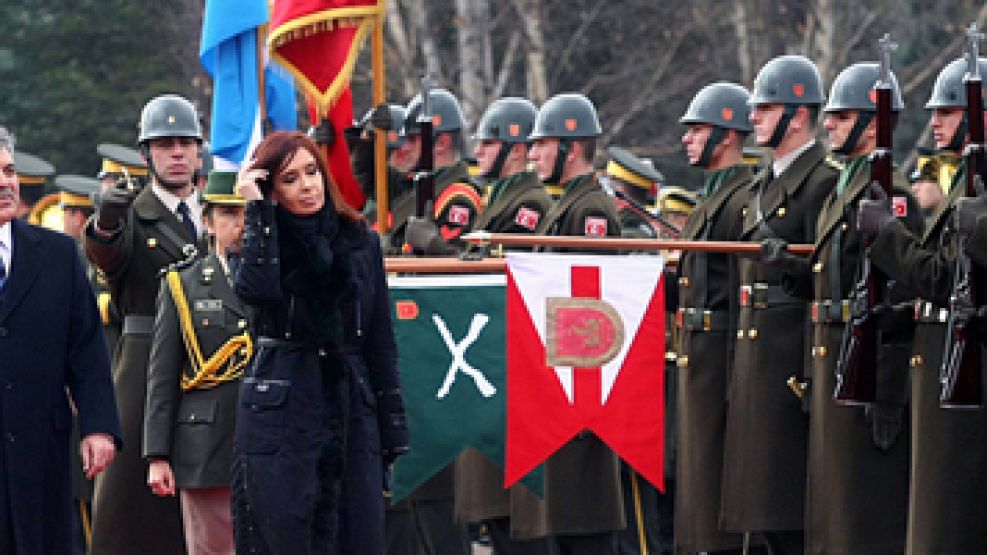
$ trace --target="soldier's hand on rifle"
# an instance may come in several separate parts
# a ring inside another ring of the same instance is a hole
[[[857,227],[861,232],[876,236],[888,223],[894,220],[895,216],[892,211],[890,199],[881,186],[873,182],[870,187],[870,196],[861,200],[858,205],[857,218]]]
[[[122,187],[114,187],[102,194],[100,198],[96,218],[97,226],[101,231],[110,232],[117,230],[121,225],[125,218],[136,195],[131,191]]]
[[[954,216],[954,222],[959,233],[969,237],[973,234],[977,226],[977,222],[979,218],[987,214],[987,196],[982,195],[975,197],[962,197],[957,200]]]
[[[439,236],[439,232],[436,224],[428,219],[413,216],[407,221],[405,232],[405,241],[418,250],[424,251],[435,237]]]
[[[903,406],[886,403],[874,403],[866,406],[864,412],[865,420],[871,429],[873,443],[880,451],[886,452],[890,450],[896,441],[901,429],[903,410]]]

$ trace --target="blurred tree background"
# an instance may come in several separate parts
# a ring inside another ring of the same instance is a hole
[[[874,0],[864,3],[841,0],[695,0],[686,3],[649,0],[387,0],[386,47],[389,99],[403,104],[418,91],[418,78],[427,71],[461,98],[469,126],[474,125],[489,102],[503,95],[523,95],[538,103],[558,92],[576,91],[588,95],[598,107],[604,130],[601,146],[621,145],[652,159],[673,184],[696,186],[700,177],[684,163],[678,120],[698,88],[721,79],[751,86],[760,65],[783,52],[805,54],[818,63],[826,87],[846,65],[875,58],[877,39],[888,31],[899,45],[892,62],[907,105],[895,136],[898,165],[908,166],[917,144],[929,145],[924,104],[938,70],[961,53],[964,28],[974,21],[987,25],[987,5],[981,0]],[[148,98],[163,91],[185,94],[200,108],[209,108],[210,82],[200,68],[197,55],[203,0],[5,0],[0,6],[0,122],[18,134],[19,147],[53,161],[60,173],[94,174],[98,164],[94,145],[99,142],[133,144],[139,110]],[[362,113],[370,104],[370,48],[365,48],[353,80],[356,113]]]

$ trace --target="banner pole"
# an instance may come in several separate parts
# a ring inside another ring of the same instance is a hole
[[[632,490],[639,545],[641,555],[648,555],[648,550],[644,527],[644,517],[639,484],[636,471],[632,469],[629,470]]]
[[[256,33],[256,61],[258,92],[258,102],[260,134],[263,139],[265,133],[265,125],[267,121],[266,90],[265,71],[266,25],[257,26]]]
[[[389,230],[389,194],[387,148],[387,134],[380,131],[374,131],[374,158],[375,162],[374,175],[377,220],[378,230],[382,236],[387,234]],[[386,0],[379,0],[378,13],[375,18],[372,39],[372,73],[373,103],[374,107],[382,105],[386,99],[386,78],[384,64],[384,23]]]

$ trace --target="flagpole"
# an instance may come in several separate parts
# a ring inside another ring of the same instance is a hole
[[[676,250],[758,255],[761,251],[761,245],[757,242],[723,241],[704,241],[602,237],[566,236],[545,236],[518,234],[492,233],[479,231],[463,235],[462,239],[470,244],[482,246],[493,245],[564,248],[594,250],[617,250],[640,251]],[[787,252],[798,255],[810,255],[815,247],[810,244],[792,244],[787,246]]]
[[[387,133],[376,131],[374,135],[374,154],[375,166],[374,170],[377,220],[378,229],[381,235],[386,235],[389,230],[389,198],[387,147]],[[373,106],[380,106],[386,101],[386,77],[384,69],[384,21],[386,0],[379,0],[378,13],[375,18],[372,39],[372,62]],[[388,133],[395,131],[390,129]]]
[[[644,526],[643,510],[641,502],[640,488],[636,470],[629,469],[631,482],[633,499],[640,551],[641,555],[648,555],[648,549]]]
[[[258,90],[258,102],[260,133],[262,138],[265,134],[265,125],[267,121],[266,90],[265,73],[266,30],[266,25],[257,26],[256,33],[256,59]]]

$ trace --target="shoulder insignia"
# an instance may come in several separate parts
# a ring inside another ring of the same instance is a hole
[[[824,159],[825,163],[838,171],[843,171],[845,167],[845,163],[839,160],[832,155],[827,155]]]
[[[482,199],[476,189],[470,185],[463,183],[453,183],[445,188],[439,195],[434,206],[434,216],[438,219],[447,206],[455,200],[463,204],[470,204],[474,206],[478,212],[482,211],[483,207]]]
[[[900,195],[896,195],[892,197],[892,210],[894,215],[899,218],[907,217],[907,197]]]
[[[514,223],[520,226],[533,231],[537,228],[541,215],[539,212],[533,209],[522,206],[517,212],[514,219]]]
[[[607,227],[608,225],[606,217],[595,217],[587,216],[584,220],[584,235],[588,237],[605,237],[607,234]]]
[[[447,219],[446,217],[448,223],[462,226],[468,225],[470,218],[470,211],[469,207],[454,203],[448,206]]]

